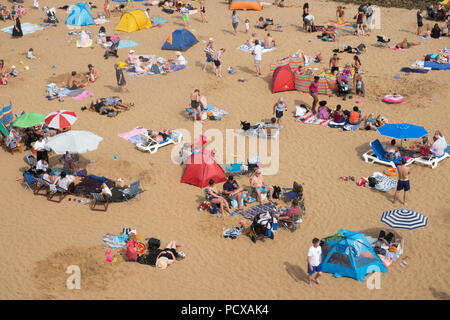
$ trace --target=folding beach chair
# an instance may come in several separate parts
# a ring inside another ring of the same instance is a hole
[[[32,192],[36,187],[38,182],[32,173],[25,171],[23,174],[23,180],[22,182],[25,186],[25,190],[30,189]]]
[[[433,155],[427,156],[422,156],[418,158],[415,159],[415,162],[417,162],[427,166],[430,166],[432,169],[436,167],[440,161],[450,157],[450,144],[446,149],[443,155],[437,157]]]
[[[167,139],[161,142],[157,142],[148,135],[149,134],[144,133],[140,134],[140,137],[144,142],[137,143],[136,146],[139,150],[143,151],[147,151],[151,153],[152,154],[156,153],[160,147],[162,147],[166,146],[170,144],[177,144],[181,141],[182,135],[182,134],[174,132],[173,131],[173,135],[168,137]]]
[[[34,178],[36,179],[39,186],[36,188],[35,189],[33,192],[34,195],[40,195],[48,197],[47,196],[50,188],[50,184],[46,181],[39,177]],[[45,191],[45,194],[41,194],[40,191],[43,190]]]
[[[244,173],[242,165],[244,164],[241,162],[238,163],[234,163],[230,164],[230,166],[225,165],[221,165],[225,168],[226,174],[227,175],[239,175]]]
[[[133,199],[140,199],[139,194],[145,191],[140,188],[140,180],[138,180],[130,184],[130,186],[129,190],[124,190],[124,194],[123,192],[126,201],[129,201]]]
[[[102,211],[106,212],[110,201],[110,198],[108,197],[104,197],[103,194],[99,193],[91,193],[90,199],[91,197],[91,202],[90,209],[94,211]],[[100,203],[101,204],[103,204],[103,208],[101,209],[96,208],[96,205]]]
[[[49,190],[47,194],[47,200],[50,201],[54,202],[59,203],[63,200],[68,193],[68,190],[66,190],[55,185],[56,184],[53,184],[49,185]],[[53,198],[57,195],[59,195],[59,197],[55,198]]]
[[[378,139],[377,139],[370,142],[371,150],[368,151],[362,155],[363,159],[368,163],[378,163],[395,168],[397,164],[398,165],[401,164],[401,156],[394,160],[389,160],[384,157],[386,152]],[[413,163],[416,159],[412,158],[407,161],[405,165],[407,166]]]

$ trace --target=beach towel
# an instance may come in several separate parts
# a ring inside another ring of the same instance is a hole
[[[407,50],[403,48],[398,48],[394,45],[395,46],[391,46],[390,48],[397,51],[403,51]]]
[[[420,36],[421,39],[432,39],[439,40],[444,38],[442,36],[438,38],[434,38],[430,37]]]
[[[103,241],[109,249],[110,248],[121,248],[126,247],[126,242],[128,238],[128,236],[127,234],[123,234],[119,236],[118,236],[111,234],[108,233],[103,236]]]
[[[148,75],[155,75],[156,73],[151,72],[139,73],[131,72],[127,72],[127,75],[131,77],[140,77]]]
[[[345,124],[345,121],[341,123],[337,123],[333,121],[329,121],[331,122],[327,125],[331,128],[343,128]]]
[[[226,111],[217,107],[215,107],[210,104],[208,104],[208,106],[206,110],[206,112],[210,112],[213,113],[214,116],[220,116],[226,115],[230,114]],[[191,108],[187,108],[189,109],[186,109],[189,114],[193,114],[194,112]]]
[[[309,112],[307,113],[301,117],[297,117],[295,121],[300,122],[306,124],[316,124],[324,126],[328,126],[330,122],[330,120],[326,120],[320,119],[316,115],[311,112]]]
[[[427,73],[430,71],[427,69],[415,69],[407,67],[403,67],[400,71],[402,72],[409,73]]]
[[[136,42],[132,40],[121,40],[119,43],[118,49],[132,47],[133,47],[140,45]]]
[[[355,29],[356,31],[357,27],[356,24],[350,24],[352,25],[347,24],[347,25],[344,26],[348,28]]]
[[[238,49],[244,52],[251,53],[253,52],[254,48],[246,44],[244,44],[237,48]],[[266,49],[264,48],[263,47],[262,53],[266,53],[274,50],[275,49],[274,47]]]
[[[79,38],[76,42],[77,49],[78,48],[83,48],[92,47],[92,43],[93,43],[92,39],[89,39],[89,41],[87,45],[83,46],[82,46],[80,42],[82,41]]]
[[[431,68],[431,70],[450,70],[450,63],[445,63],[441,64],[436,62],[429,61],[425,61],[424,63],[424,67],[427,68]]]
[[[103,18],[96,18],[98,19],[94,19],[95,24],[98,25],[104,24],[110,21]]]
[[[248,219],[252,221],[257,214],[266,212],[275,213],[277,211],[273,208],[279,204],[276,202],[270,202],[266,204],[260,204],[253,207],[247,210],[239,212],[243,217]]]
[[[242,226],[240,227],[236,227],[224,230],[223,233],[224,238],[236,239],[237,237],[241,235],[244,227]]]
[[[167,19],[159,18],[152,18],[151,20],[153,24],[152,26],[154,26],[164,23],[168,22],[168,20]]]
[[[118,134],[118,136],[122,138],[135,144],[143,142],[141,138],[140,139],[140,134],[148,132],[148,130],[142,127],[138,126],[128,132]]]
[[[359,123],[354,125],[350,124],[347,124],[343,126],[343,129],[347,131],[351,131],[349,130],[356,131],[358,129],[361,124],[361,122]]]
[[[39,31],[44,29],[44,27],[34,24],[29,23],[25,23],[21,25],[22,31],[24,35],[33,33],[34,32]],[[14,26],[10,26],[2,29],[0,30],[7,33],[12,34],[12,29],[13,31]]]
[[[87,90],[83,90],[83,92],[76,96],[72,97],[73,100],[75,100],[79,101],[84,99],[92,95],[93,95],[93,93]]]

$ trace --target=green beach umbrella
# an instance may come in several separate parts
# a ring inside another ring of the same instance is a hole
[[[25,113],[19,117],[14,120],[12,124],[14,127],[23,128],[27,128],[32,127],[45,121],[45,115],[38,113],[31,112],[29,113]]]

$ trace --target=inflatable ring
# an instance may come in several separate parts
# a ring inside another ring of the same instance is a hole
[[[140,242],[137,242],[137,253],[139,254],[143,254],[146,250],[146,248],[144,244]]]
[[[383,101],[389,103],[400,103],[404,101],[404,97],[400,95],[396,94],[392,94],[394,95],[388,95],[384,96]]]
[[[397,174],[397,168],[389,168],[385,170],[384,169],[384,174],[388,176],[396,176]]]

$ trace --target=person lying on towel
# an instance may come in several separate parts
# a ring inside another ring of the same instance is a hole
[[[134,104],[127,105],[122,103],[122,99],[120,97],[114,96],[115,97],[110,97],[100,98],[95,101],[96,102],[92,101],[90,106],[90,110],[95,111],[101,114],[106,114],[113,111],[117,111],[117,109],[122,110],[129,110],[129,108]]]
[[[173,135],[173,131],[169,129],[163,128],[161,128],[158,132],[150,130],[148,132],[149,136],[158,143],[165,141],[168,138]]]

